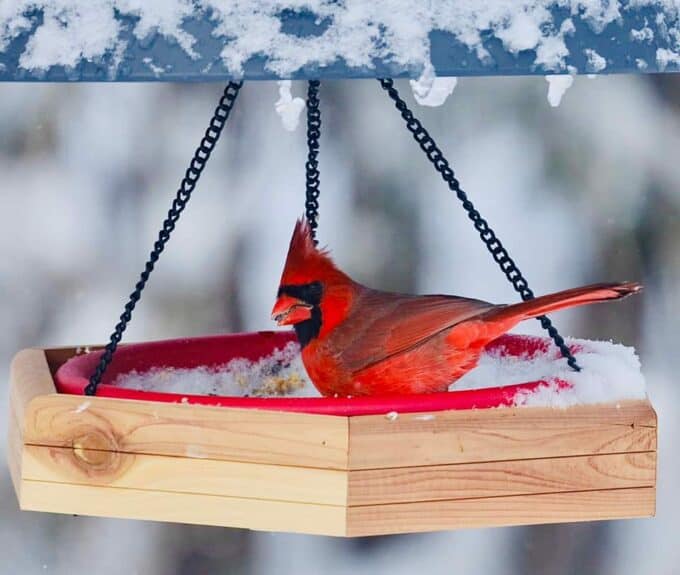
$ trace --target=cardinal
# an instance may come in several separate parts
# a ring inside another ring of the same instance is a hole
[[[298,220],[295,226],[272,314],[278,326],[292,325],[300,343],[303,362],[310,378],[323,396],[354,396],[426,393],[446,391],[452,383],[476,366],[481,353],[487,344],[510,330],[519,322],[569,307],[619,299],[640,291],[642,286],[636,283],[602,283],[563,291],[515,304],[497,305],[479,300],[447,295],[407,295],[374,290],[355,282],[335,265],[327,250],[317,248],[313,242],[309,225],[303,220]]]

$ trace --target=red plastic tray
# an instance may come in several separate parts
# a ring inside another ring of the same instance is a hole
[[[303,398],[267,398],[197,395],[142,391],[117,387],[111,384],[118,375],[134,370],[141,372],[157,367],[191,368],[201,366],[219,366],[236,357],[256,360],[296,339],[294,332],[258,332],[254,333],[223,335],[120,345],[98,389],[97,396],[167,402],[187,402],[192,404],[298,412],[345,416],[387,413],[393,411],[402,413],[439,411],[453,409],[489,408],[512,405],[517,393],[530,391],[548,383],[541,380],[500,387],[427,394],[344,398],[307,397]],[[61,393],[82,394],[103,351],[95,351],[73,357],[59,368],[55,376],[57,390]],[[529,357],[547,353],[559,357],[551,347],[550,340],[532,336],[506,335],[490,344],[487,348],[494,348],[504,355]],[[569,386],[567,382],[559,381],[558,385]]]

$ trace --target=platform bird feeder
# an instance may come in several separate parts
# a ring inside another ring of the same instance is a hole
[[[293,333],[269,332],[120,345],[124,330],[224,128],[244,81],[291,78],[308,80],[306,216],[315,232],[319,205],[320,81],[329,78],[376,78],[417,143],[464,208],[489,251],[523,299],[534,297],[525,278],[458,182],[443,153],[397,91],[392,78],[419,75],[423,67],[385,48],[399,45],[400,37],[385,27],[376,31],[377,52],[358,65],[345,53],[314,62],[315,50],[308,50],[308,61],[288,70],[274,42],[238,62],[238,50],[250,46],[219,23],[220,14],[201,11],[184,17],[180,36],[172,42],[166,26],[154,41],[140,37],[139,12],[111,11],[124,41],[73,61],[46,64],[41,25],[54,15],[38,2],[0,36],[0,81],[228,81],[226,88],[182,182],[147,263],[107,345],[19,351],[11,366],[8,460],[19,504],[26,510],[341,536],[357,536],[481,527],[647,517],[655,513],[657,429],[656,413],[646,399],[557,408],[516,406],[516,397],[547,384],[543,381],[518,382],[510,386],[422,395],[355,398],[246,398],[164,393],[124,389],[113,384],[117,374],[163,367],[217,366],[237,357],[257,360],[292,340]],[[627,6],[617,17],[602,21],[608,13],[570,12],[548,1],[539,30],[553,30],[552,41],[565,44],[556,62],[546,61],[546,43],[520,46],[508,36],[481,29],[475,46],[448,25],[428,31],[430,63],[437,76],[579,73],[674,72],[680,59],[667,29],[679,22],[666,3]],[[348,9],[341,3],[322,1],[320,15],[283,6],[266,18],[279,18],[280,30],[294,44],[331,38],[344,20],[332,11]],[[524,357],[556,349],[576,368],[573,352],[547,318],[540,319],[551,338],[508,336],[494,342],[500,353]],[[59,25],[66,30],[73,15],[65,10]],[[249,19],[241,19],[244,31],[250,34]],[[68,43],[70,34],[56,39]]]

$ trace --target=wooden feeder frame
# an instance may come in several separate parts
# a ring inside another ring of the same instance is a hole
[[[655,514],[657,417],[648,400],[555,409],[531,407],[410,413],[393,418],[383,415],[333,416],[58,394],[53,380],[57,369],[77,352],[75,348],[21,350],[11,366],[11,400],[8,460],[21,509],[58,513],[139,519],[340,536],[358,536],[468,528],[647,517]]]

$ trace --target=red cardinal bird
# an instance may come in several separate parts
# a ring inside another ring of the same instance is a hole
[[[315,248],[307,223],[297,220],[271,317],[280,325],[293,325],[302,348],[302,359],[310,378],[324,396],[348,396],[426,393],[446,391],[453,382],[476,366],[481,352],[488,343],[510,330],[521,321],[568,307],[621,298],[641,290],[638,283],[600,284],[572,289],[511,305],[496,305],[478,300],[446,295],[404,295],[373,290],[357,283],[336,267],[327,251]]]

